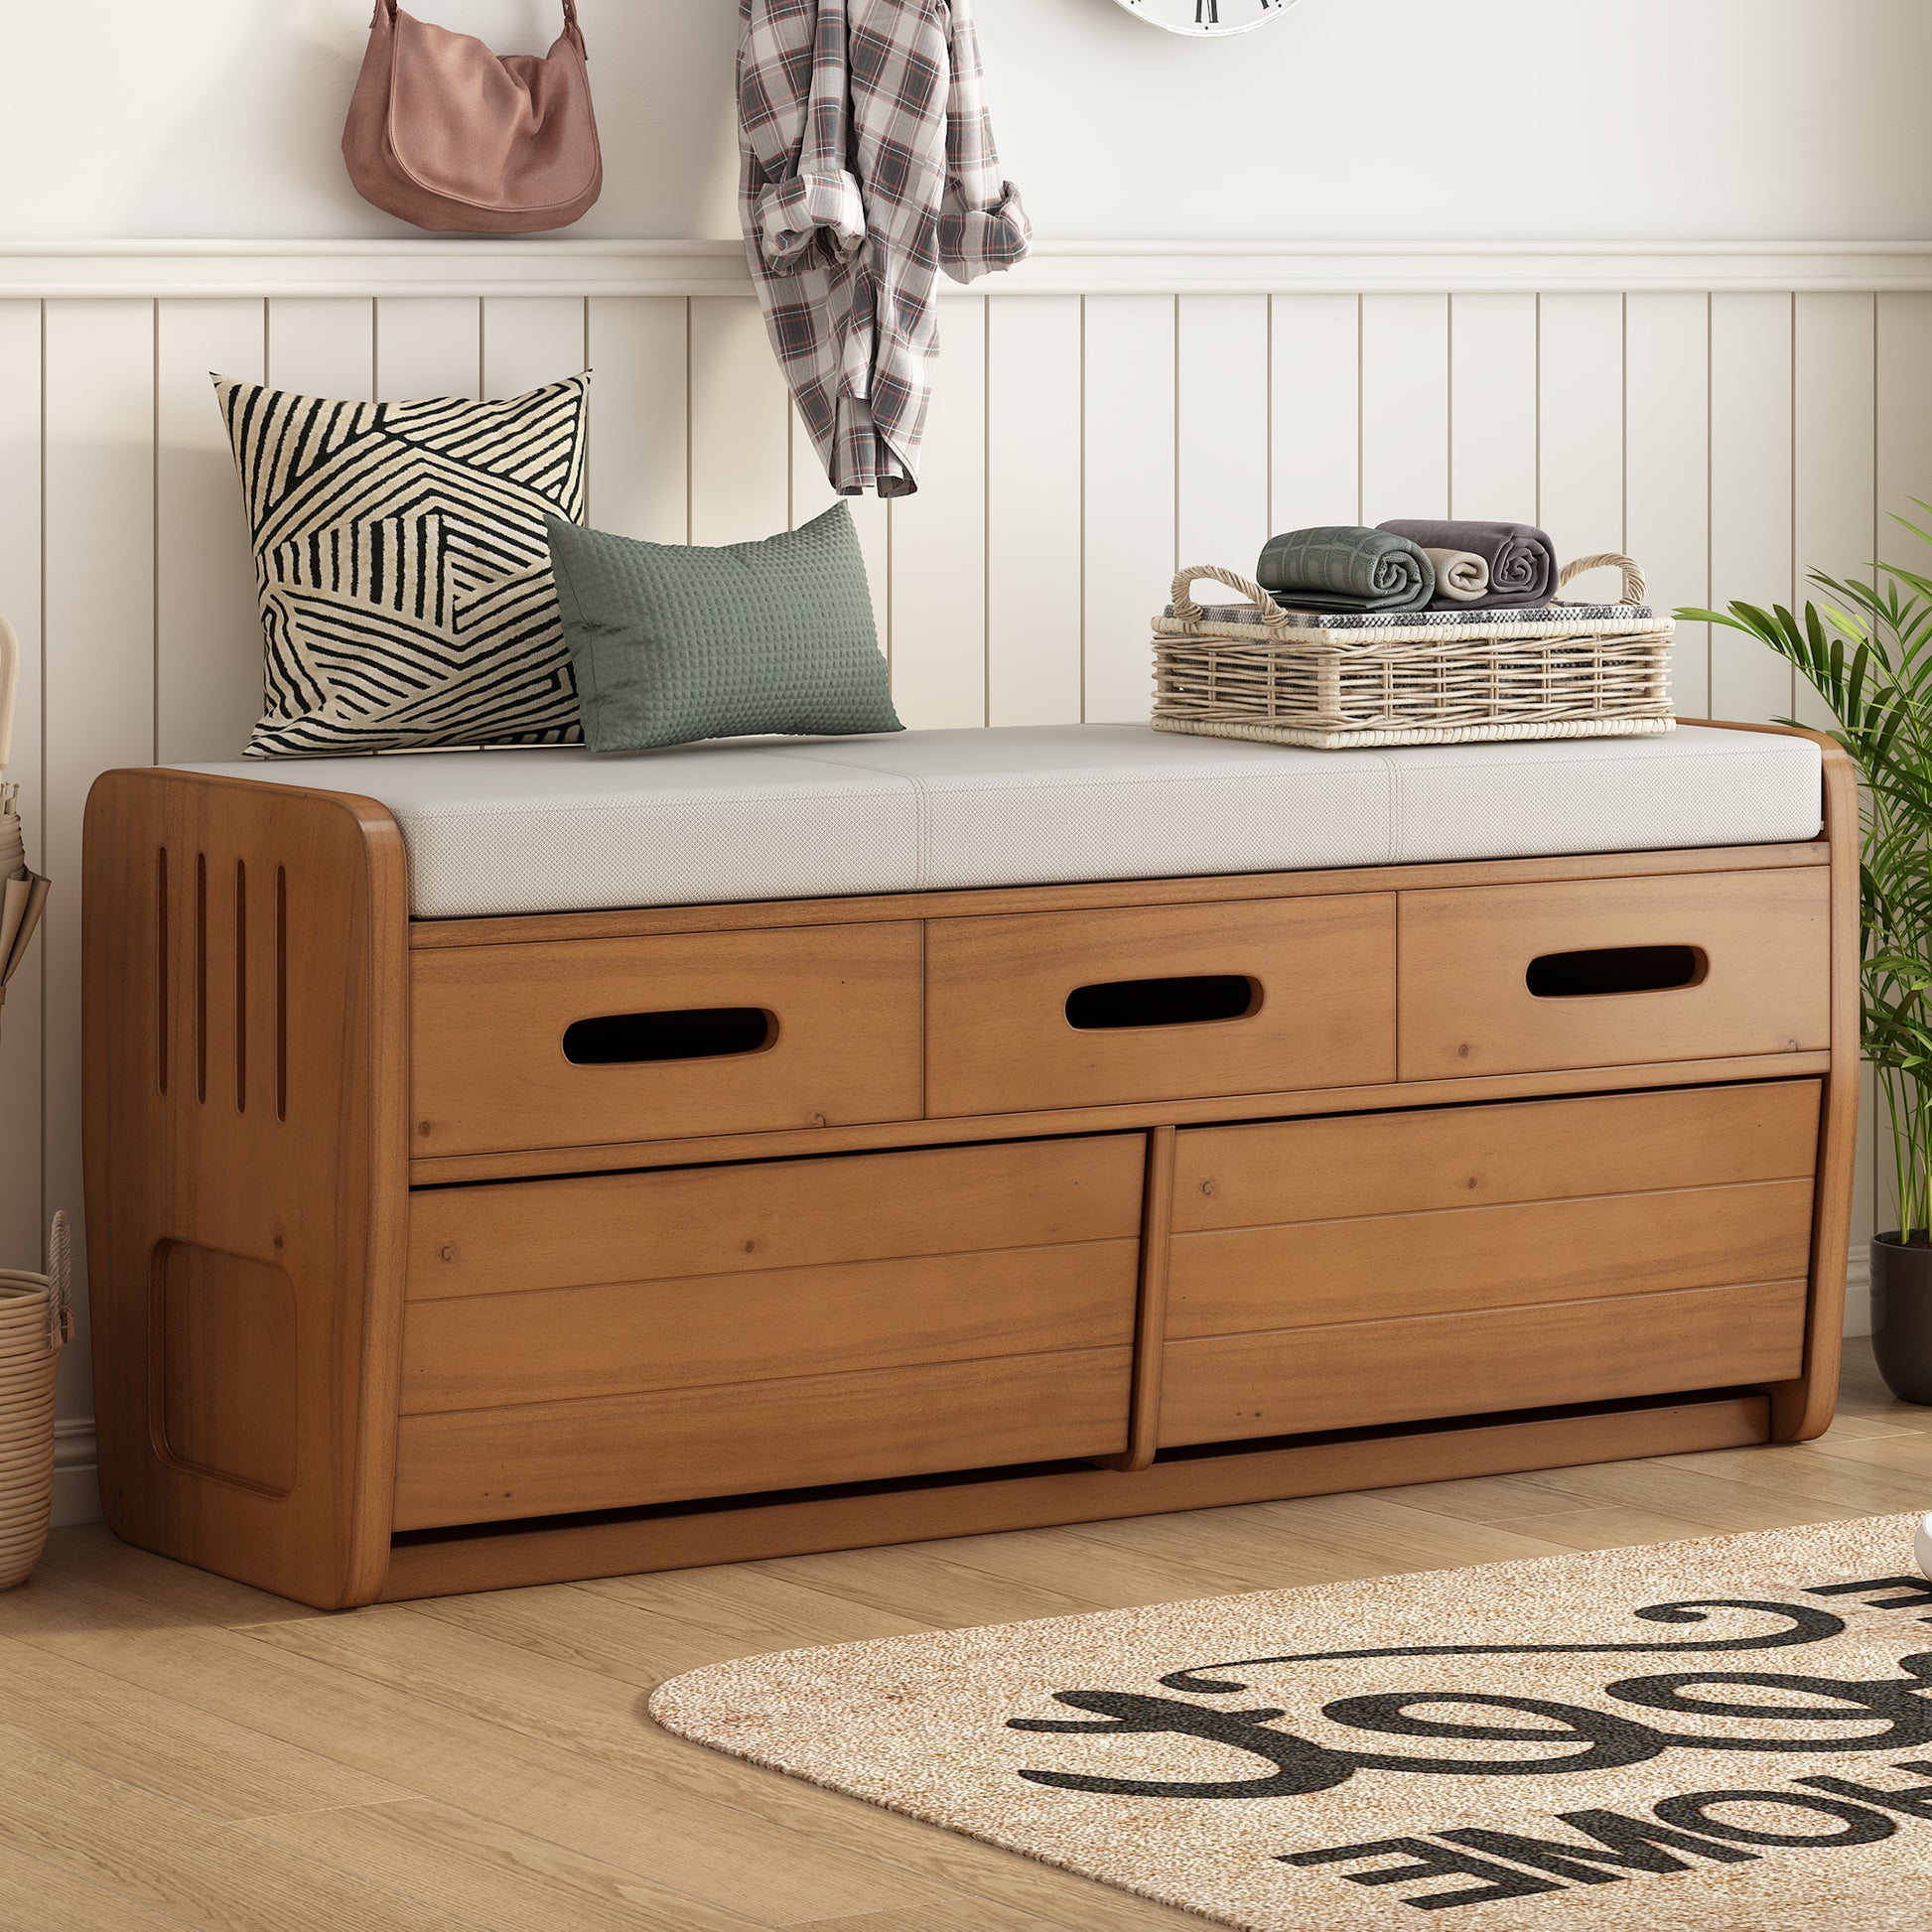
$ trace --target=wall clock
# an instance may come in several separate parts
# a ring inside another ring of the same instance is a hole
[[[1136,16],[1172,32],[1189,36],[1222,36],[1246,32],[1285,15],[1295,0],[1116,0],[1119,4]]]

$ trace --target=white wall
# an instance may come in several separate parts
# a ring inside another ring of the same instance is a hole
[[[998,132],[1043,234],[1072,238],[1834,239],[1932,234],[1932,116],[1922,112],[1923,75],[1932,68],[1932,4],[1907,0],[1301,0],[1286,20],[1221,43],[1189,43],[1132,19],[1110,0],[976,0]],[[0,0],[0,69],[9,78],[0,131],[0,237],[369,237],[410,232],[354,198],[336,146],[369,18],[365,0]],[[691,237],[733,233],[733,0],[582,0],[607,150],[607,197],[576,231],[587,236]],[[543,46],[561,15],[556,0],[415,0],[420,14],[490,37],[503,51]]]

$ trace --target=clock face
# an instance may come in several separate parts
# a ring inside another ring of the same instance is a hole
[[[1221,36],[1251,31],[1285,15],[1294,0],[1116,0],[1119,4],[1138,17],[1173,33],[1198,37]]]

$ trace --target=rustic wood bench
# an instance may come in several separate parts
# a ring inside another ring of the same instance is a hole
[[[423,817],[450,759],[109,772],[87,810],[84,918],[87,1231],[102,1486],[109,1524],[128,1541],[321,1607],[1805,1437],[1827,1426],[1836,1391],[1858,1084],[1858,807],[1851,765],[1827,741],[1726,727],[1660,752],[1546,746],[1508,765],[1566,839],[1564,759],[1715,757],[1677,846],[1409,861],[1216,870],[1228,840],[1355,837],[1282,811],[1244,827],[1241,760],[1322,757],[1146,737],[1146,759],[1190,759],[1208,877],[1042,878],[1150,838],[1145,789],[1088,799],[1025,745],[1000,758],[1033,773],[1002,805],[1008,884],[929,887],[976,837],[957,744],[931,753],[952,777],[891,777],[920,748],[893,739],[795,750],[795,769],[865,768],[837,838],[762,763],[750,789],[814,896],[527,910],[545,856],[535,822]],[[606,826],[604,870],[674,863],[681,894],[717,892],[703,784],[677,800],[676,839]],[[1355,798],[1409,798],[1408,849],[1443,850],[1429,751],[1324,767]],[[1800,756],[1798,820],[1709,840],[1740,807],[1725,755]],[[1074,860],[1014,843],[1014,811],[1057,797]],[[610,779],[570,754],[579,832]],[[836,892],[840,865],[872,867],[886,888]]]

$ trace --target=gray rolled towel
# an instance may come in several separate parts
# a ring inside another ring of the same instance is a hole
[[[1405,612],[1425,609],[1436,592],[1435,570],[1420,545],[1404,536],[1356,526],[1320,526],[1273,536],[1262,550],[1255,580],[1288,609],[1333,612]]]
[[[1554,547],[1542,529],[1519,523],[1449,520],[1394,519],[1378,527],[1383,533],[1402,536],[1426,549],[1437,548],[1463,551],[1481,557],[1489,567],[1489,591],[1478,599],[1454,601],[1461,610],[1541,608],[1557,596],[1559,568]]]

